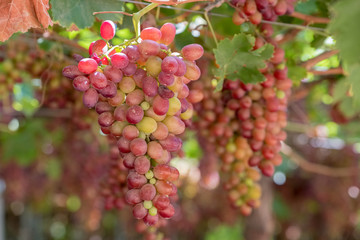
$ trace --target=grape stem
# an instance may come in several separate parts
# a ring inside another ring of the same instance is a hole
[[[107,14],[111,13],[109,14],[115,14],[113,13],[117,14],[121,14],[129,16],[133,16],[133,14],[122,11],[101,11],[99,12],[93,12],[93,15],[102,14]]]
[[[137,37],[141,36],[140,35],[140,21],[141,17],[159,5],[158,3],[151,3],[139,11],[135,13],[133,13],[133,19],[134,28],[136,36]]]
[[[212,9],[216,7],[220,7],[225,1],[226,0],[218,0],[213,3],[212,3],[205,7],[204,12],[204,16],[206,20],[212,34],[214,40],[216,44],[217,47],[218,43],[216,35],[209,18],[208,15],[208,14]]]
[[[304,170],[310,172],[331,177],[347,177],[351,176],[356,175],[359,169],[352,167],[350,167],[336,168],[323,165],[310,162],[309,162],[296,152],[289,146],[284,143],[283,142],[281,152],[287,156],[292,161]]]

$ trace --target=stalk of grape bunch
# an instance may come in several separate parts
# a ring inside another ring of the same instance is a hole
[[[180,53],[173,52],[167,46],[173,42],[175,35],[175,26],[170,23],[166,23],[159,29],[152,27],[143,29],[138,38],[126,41],[122,45],[112,46],[107,42],[115,36],[115,23],[106,20],[101,26],[101,35],[104,40],[97,40],[90,45],[89,51],[90,57],[81,59],[78,64],[65,67],[63,71],[63,75],[73,80],[73,85],[76,90],[84,92],[83,97],[84,105],[89,108],[94,108],[99,115],[98,122],[103,133],[113,136],[117,139],[117,146],[124,166],[128,169],[127,182],[128,190],[125,195],[125,201],[133,207],[133,214],[136,219],[141,219],[148,225],[156,225],[160,218],[171,218],[175,213],[174,207],[170,200],[177,192],[176,182],[179,176],[179,171],[174,167],[170,165],[172,154],[176,154],[182,147],[182,140],[177,136],[185,131],[185,122],[192,117],[193,109],[192,104],[187,99],[189,95],[188,83],[199,79],[201,73],[195,61],[203,55],[203,47],[197,44],[191,44],[183,47]],[[110,206],[115,204],[106,203]]]

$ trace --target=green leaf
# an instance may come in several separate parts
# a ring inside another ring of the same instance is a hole
[[[239,74],[238,74],[240,79],[245,83],[256,83],[260,82],[265,81],[265,78],[263,74],[256,69],[254,68],[250,68],[244,67],[240,69]]]
[[[360,21],[360,0],[340,0],[333,6],[335,15],[329,25],[329,29],[331,33],[334,37],[336,41],[336,47],[340,50],[340,54],[344,60],[350,64],[355,63],[360,61],[360,45],[358,40],[360,39],[360,29],[358,25]]]
[[[271,44],[267,44],[260,48],[254,51],[252,50],[255,43],[255,39],[253,36],[244,34],[237,34],[231,39],[225,39],[220,42],[214,52],[216,62],[219,66],[219,68],[213,70],[213,72],[218,81],[216,89],[217,91],[221,89],[225,77],[231,80],[239,80],[239,79],[245,83],[257,83],[265,80],[265,79],[258,69],[264,68],[266,65],[264,61],[272,57],[274,48]]]
[[[347,118],[351,118],[352,117],[357,113],[357,109],[355,109],[353,103],[353,99],[349,97],[347,97],[341,102],[339,107],[341,111]]]
[[[24,126],[19,128],[16,132],[10,133],[4,133],[0,135],[0,144],[2,147],[1,155],[0,159],[5,161],[14,160],[18,163],[22,165],[28,165],[33,162],[36,158],[38,154],[39,149],[38,144],[41,137],[46,135],[46,131],[41,121],[32,120],[27,122]]]
[[[293,65],[288,65],[288,77],[293,81],[295,85],[299,85],[301,80],[305,78],[307,75],[307,70],[304,68],[299,66]]]
[[[336,102],[340,101],[341,100],[345,97],[346,97],[346,94],[349,89],[350,86],[348,81],[346,79],[342,79],[337,82],[334,88],[333,97],[333,101]]]
[[[15,110],[23,112],[26,116],[31,116],[39,107],[39,102],[34,96],[34,91],[33,86],[29,83],[17,83],[19,84],[15,84],[13,89],[14,97],[13,107]]]
[[[190,158],[194,158],[198,159],[201,158],[202,154],[202,150],[197,141],[194,137],[192,137],[184,142],[184,147],[183,147],[186,157]]]
[[[233,240],[240,240],[244,239],[243,236],[241,225],[240,223],[237,223],[232,226],[228,225],[220,225],[214,228],[206,234],[205,239],[206,240],[216,240],[220,239]]]
[[[98,1],[100,0],[51,0],[52,12],[53,20],[58,21],[61,25],[65,27],[69,27],[73,24],[80,28],[85,28],[90,27],[94,24],[95,16],[93,16],[93,12],[106,11],[123,11],[123,1],[104,0]],[[95,17],[105,20],[121,21],[124,15],[120,14],[100,14]]]
[[[351,85],[352,92],[353,96],[353,107],[356,109],[360,109],[360,95],[358,91],[360,88],[360,65],[359,63],[351,66],[351,67],[349,70],[349,76],[347,77],[349,82]]]

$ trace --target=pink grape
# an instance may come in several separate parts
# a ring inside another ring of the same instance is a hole
[[[144,223],[149,226],[153,226],[154,225],[158,222],[159,218],[158,215],[152,216],[148,213],[143,219]]]
[[[113,111],[113,107],[106,102],[98,102],[95,106],[95,111],[99,114],[103,113],[104,112],[111,112]]]
[[[146,71],[140,68],[138,68],[135,73],[134,72],[133,78],[135,82],[137,87],[142,88],[142,84],[143,80],[146,76]]]
[[[186,60],[193,61],[198,60],[203,55],[204,51],[203,47],[201,45],[197,44],[191,44],[184,46],[181,51],[182,55]]]
[[[141,202],[142,201],[140,195],[140,190],[138,189],[133,189],[129,190],[126,194],[125,199],[128,204],[134,205]]]
[[[81,76],[85,74],[79,70],[78,67],[79,66],[74,65],[70,65],[65,67],[64,67],[62,71],[63,76],[69,78],[69,79],[73,79],[79,76]]]
[[[162,71],[161,71],[158,76],[159,83],[163,85],[168,86],[173,84],[175,79],[174,75],[170,73],[166,73]]]
[[[175,210],[172,204],[169,204],[167,208],[163,210],[161,210],[158,212],[160,216],[166,219],[168,219],[172,217],[175,213]]]
[[[164,44],[166,45],[170,45],[173,41],[175,37],[176,31],[175,25],[171,23],[165,23],[160,29],[162,36],[161,34],[161,38],[159,42]]]
[[[122,51],[122,52],[126,54],[128,57],[130,62],[132,63],[136,63],[137,61],[140,57],[140,53],[137,46],[135,45],[131,45],[127,47]]]
[[[150,141],[148,144],[147,154],[153,159],[160,159],[162,157],[163,149],[161,145],[158,142],[154,141]]]
[[[150,184],[146,184],[142,186],[140,190],[140,196],[142,200],[146,201],[150,201],[155,197],[156,193],[156,187],[155,189],[154,185]]]
[[[141,39],[146,40],[160,41],[162,33],[161,32],[159,29],[153,27],[149,27],[142,30],[140,34]]]
[[[144,78],[142,84],[143,90],[146,95],[150,97],[152,97],[156,96],[157,92],[158,86],[156,79],[150,76]]]
[[[115,83],[119,83],[122,79],[123,78],[123,74],[121,70],[116,68],[112,66],[106,66],[104,70],[104,74],[107,78],[109,80]]]
[[[135,73],[137,69],[137,65],[134,63],[129,63],[127,67],[123,69],[122,68],[123,73],[127,76],[132,76],[134,73],[135,75]]]
[[[107,78],[106,77],[103,73],[99,72],[96,71],[96,72],[91,73],[89,76],[90,81],[93,87],[97,89],[101,89],[105,88],[108,84]]]
[[[141,138],[135,138],[137,139],[133,139],[130,143],[130,149],[132,153],[136,156],[141,156],[146,154],[147,150],[147,144],[145,140]]]
[[[137,156],[134,162],[134,168],[136,172],[140,174],[144,174],[148,172],[150,168],[150,160],[145,156],[139,156],[138,158]]]
[[[163,140],[167,138],[168,134],[168,130],[165,124],[161,122],[158,122],[157,124],[157,128],[155,132],[152,133],[152,136],[157,139],[159,140]]]
[[[98,121],[99,125],[103,127],[107,127],[111,126],[111,124],[115,121],[112,113],[110,112],[105,112],[101,113],[98,117]]]
[[[83,98],[83,102],[85,106],[89,108],[93,108],[96,104],[98,102],[99,96],[99,95],[95,89],[91,88],[90,88],[84,93]]]
[[[117,141],[117,145],[120,152],[125,153],[129,153],[130,151],[130,141],[124,137],[122,137]]]
[[[145,57],[154,56],[158,54],[160,50],[160,47],[158,43],[152,40],[143,40],[138,46],[139,52]]]
[[[155,185],[157,192],[161,193],[159,194],[167,195],[171,194],[172,190],[172,186],[167,182],[166,181],[158,180]]]
[[[116,26],[113,21],[107,20],[101,24],[100,31],[100,33],[101,37],[105,39],[105,40],[109,40],[113,38],[115,36]]]
[[[174,92],[167,87],[163,85],[160,85],[158,88],[158,94],[163,98],[169,99],[173,97],[174,97]]]
[[[98,65],[96,61],[90,58],[84,58],[78,63],[78,67],[79,71],[83,73],[88,74],[95,72],[97,69]]]
[[[144,92],[140,89],[135,89],[135,90],[129,93],[126,97],[126,104],[130,106],[137,105],[141,104],[144,100]]]
[[[154,97],[152,105],[153,105],[153,110],[156,114],[161,115],[162,115],[166,114],[169,108],[169,100],[165,98],[162,98],[162,97],[158,95]]]
[[[169,176],[170,176],[171,172],[170,166],[169,166],[165,164],[160,164],[156,166],[155,166],[153,170],[153,171],[155,178],[156,178],[160,180],[168,180]]]
[[[133,171],[135,172],[130,172],[127,178],[127,183],[129,188],[141,188],[145,183],[146,185],[147,180],[145,176],[137,173],[137,172]]]
[[[92,51],[90,52],[92,52],[91,56],[93,57],[94,56],[99,56],[106,52],[108,49],[106,42],[103,40],[98,40],[96,41],[95,41],[91,47],[92,47]]]
[[[133,214],[136,219],[142,219],[147,215],[148,211],[143,205],[142,203],[140,203],[136,204],[133,208]]]
[[[123,163],[126,168],[130,169],[134,168],[136,156],[131,153],[127,153],[123,158]]]
[[[153,205],[159,210],[163,210],[167,208],[170,203],[170,201],[169,197],[168,197],[164,195],[156,195],[154,199],[153,200]]]
[[[75,77],[73,81],[73,85],[76,90],[84,92],[84,91],[88,90],[90,86],[90,82],[88,78],[84,76],[79,76]]]
[[[178,62],[175,57],[169,56],[163,59],[161,66],[161,70],[166,73],[174,74],[178,69]]]
[[[133,125],[128,125],[124,127],[123,132],[124,133],[122,133],[125,138],[129,140],[132,140],[138,137],[139,135],[139,130]]]
[[[107,84],[108,85],[104,88],[99,90],[99,93],[103,96],[107,98],[112,98],[116,96],[117,94],[117,87],[115,83],[110,81],[108,81]]]
[[[164,140],[160,140],[160,144],[161,144],[163,148],[171,152],[175,152],[177,151],[181,148],[182,144],[182,140],[174,135],[173,134],[169,134]]]
[[[186,65],[182,59],[178,57],[174,57],[176,60],[178,64],[178,68],[176,72],[173,74],[176,76],[180,76],[178,77],[184,76],[184,75],[186,72]]]
[[[111,56],[111,62],[112,66],[119,69],[123,69],[127,67],[129,63],[129,60],[126,54],[122,53],[115,53],[115,54]]]
[[[118,121],[125,121],[126,119],[126,115],[128,108],[126,105],[122,105],[117,107],[116,108],[114,112],[114,118]]]
[[[136,105],[129,107],[126,113],[126,119],[129,123],[134,124],[138,123],[142,120],[144,116],[144,112],[142,108],[140,106]]]

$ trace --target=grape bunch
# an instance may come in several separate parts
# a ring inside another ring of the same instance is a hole
[[[155,225],[162,218],[170,218],[174,215],[175,211],[170,198],[177,195],[177,188],[174,183],[179,178],[179,171],[174,167],[170,165],[172,154],[176,154],[182,147],[182,140],[177,136],[185,131],[185,122],[192,117],[193,109],[194,93],[190,94],[187,84],[198,79],[201,73],[195,61],[203,55],[203,47],[198,44],[191,44],[183,47],[180,53],[172,52],[167,46],[174,40],[176,27],[170,23],[166,23],[159,29],[151,27],[142,30],[139,38],[127,41],[121,45],[111,47],[109,42],[115,35],[115,24],[110,21],[106,21],[101,24],[100,32],[103,40],[98,40],[92,43],[89,48],[90,58],[78,57],[78,65],[71,65],[63,68],[63,75],[73,80],[73,85],[76,90],[83,92],[83,102],[86,107],[95,109],[98,114],[98,122],[103,133],[117,138],[117,145],[124,167],[128,169],[128,174],[126,180],[128,189],[125,195],[125,201],[133,207],[133,214],[136,219],[142,219],[148,225]]]
[[[60,108],[71,107],[74,101],[74,95],[71,84],[67,81],[63,81],[63,77],[61,74],[61,66],[74,62],[63,53],[64,49],[56,47],[52,48],[47,52],[39,47],[36,39],[29,39],[29,35],[19,36],[7,42],[0,46],[0,67],[2,71],[0,73],[0,101],[9,105],[4,107],[10,107],[13,100],[12,94],[14,89],[14,84],[30,84],[36,95],[33,97],[42,102],[44,107],[51,108]],[[42,95],[46,89],[46,98]],[[55,64],[55,61],[60,62],[60,64]]]
[[[283,161],[279,153],[281,146],[281,141],[286,140],[286,133],[283,129],[287,123],[287,102],[291,92],[292,81],[287,76],[287,68],[284,62],[284,53],[281,48],[275,47],[274,54],[268,65],[262,72],[266,79],[264,82],[257,84],[246,84],[236,81],[226,81],[224,84],[224,96],[227,100],[227,107],[235,111],[240,124],[241,136],[247,139],[250,146],[254,154],[249,160],[249,166],[258,166],[265,176],[272,176],[274,172],[274,166],[278,166]]]
[[[240,213],[247,216],[252,212],[252,209],[258,207],[260,204],[261,189],[257,182],[261,177],[259,171],[249,165],[249,159],[253,156],[253,152],[249,145],[247,140],[241,136],[240,122],[236,115],[236,111],[232,108],[232,104],[226,96],[227,91],[218,92],[214,92],[214,87],[208,79],[204,81],[194,83],[190,88],[203,92],[204,98],[202,102],[195,104],[194,108],[197,115],[197,120],[194,124],[196,129],[199,129],[198,139],[202,147],[211,146],[213,150],[213,154],[201,160],[200,167],[203,182],[215,181],[214,166],[221,160],[219,164],[223,173],[222,177],[224,188],[227,192],[228,199],[233,207],[239,209]]]
[[[275,49],[273,57],[267,62],[267,67],[260,70],[266,79],[263,83],[251,84],[245,84],[240,81],[225,80],[222,91],[214,93],[214,87],[209,79],[193,83],[191,87],[193,91],[203,92],[203,102],[195,104],[194,108],[197,115],[195,126],[200,132],[201,138],[205,139],[216,147],[216,154],[221,160],[221,169],[230,180],[225,182],[225,188],[228,192],[230,201],[234,207],[238,207],[242,213],[246,215],[250,214],[252,208],[259,205],[260,189],[256,182],[260,178],[259,174],[254,172],[261,171],[264,176],[272,176],[275,170],[275,166],[281,165],[282,159],[279,153],[282,141],[286,139],[286,133],[283,129],[286,125],[287,100],[291,93],[292,82],[287,76],[287,68],[284,61],[284,51],[275,44],[270,37],[258,37],[255,42],[254,49],[259,48],[267,42],[273,44]],[[239,190],[235,195],[237,183],[247,183],[246,190]]]
[[[253,24],[257,25],[263,20],[272,21],[276,21],[277,17],[286,14],[291,14],[294,10],[294,4],[297,0],[231,0],[230,5],[235,8],[235,12],[233,14],[232,19],[234,24],[239,25],[243,24],[244,22],[249,21]]]
[[[246,216],[250,215],[252,209],[260,206],[261,188],[257,182],[260,180],[261,176],[259,171],[249,166],[249,159],[252,157],[253,153],[246,139],[240,136],[233,138],[227,143],[225,150],[221,157],[222,163],[222,170],[229,174],[224,184],[224,188],[227,190],[228,198],[232,206],[239,209],[240,213]]]
[[[108,170],[108,174],[102,184],[101,188],[102,192],[101,192],[105,202],[105,209],[109,210],[114,208],[121,209],[125,206],[125,195],[126,185],[127,169],[123,163],[123,159],[119,155],[119,151],[115,143],[112,142],[110,149],[110,169]]]

